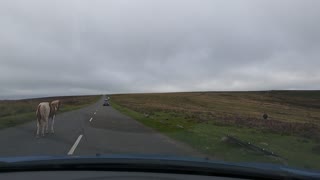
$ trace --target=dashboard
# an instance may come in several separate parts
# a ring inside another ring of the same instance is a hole
[[[238,178],[233,178],[217,177],[211,176],[195,175],[177,174],[155,173],[131,172],[120,172],[98,171],[28,171],[26,172],[14,172],[0,173],[0,179],[21,180],[27,180],[29,179],[36,180],[34,179],[52,180],[101,180],[105,179],[112,180],[151,180],[155,179],[160,180],[195,180],[193,179],[200,180],[234,180]]]

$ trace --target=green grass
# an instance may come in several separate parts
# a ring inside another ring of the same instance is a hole
[[[14,126],[25,123],[31,121],[35,121],[36,117],[35,113],[37,106],[40,102],[48,102],[54,99],[59,99],[63,102],[58,114],[60,113],[74,110],[79,109],[96,102],[102,96],[67,96],[65,97],[58,97],[40,98],[36,99],[14,100],[10,101],[6,100],[0,101],[0,129]]]
[[[239,162],[262,162],[286,164],[292,166],[305,168],[320,169],[320,153],[319,149],[320,143],[317,139],[304,137],[300,135],[290,134],[268,130],[263,127],[249,127],[245,125],[231,124],[224,124],[218,123],[220,118],[232,117],[236,115],[242,117],[255,115],[260,116],[260,112],[267,111],[276,120],[280,122],[286,122],[288,126],[291,123],[318,122],[318,116],[315,112],[318,108],[319,102],[313,101],[320,98],[320,92],[294,92],[276,91],[265,95],[261,92],[231,93],[206,93],[205,97],[199,97],[202,93],[143,94],[121,95],[113,95],[111,104],[115,109],[172,138],[188,144],[196,149],[217,159]],[[221,141],[226,134],[232,135],[241,139],[247,141],[280,155],[285,159],[276,158],[264,155],[234,144]],[[265,109],[261,107],[254,107],[258,103],[272,104]],[[304,113],[311,113],[314,118],[302,120]],[[280,112],[287,109],[289,115],[274,115],[273,113]],[[293,108],[297,117],[293,118],[290,114]],[[208,111],[219,115],[213,116],[206,116]],[[261,99],[266,99],[262,101],[257,100],[257,96]],[[144,116],[144,113],[149,113],[148,117]],[[197,94],[198,98],[193,97]],[[255,119],[261,121],[261,119]]]
[[[297,122],[320,122],[320,91],[271,91],[269,92],[233,92],[235,93],[221,92],[214,93],[208,92],[182,93],[148,94],[115,95],[113,95],[113,99],[117,102],[122,105],[140,112],[143,111],[175,111],[196,112],[200,113],[205,112],[213,112],[215,117],[220,118],[224,118],[228,116],[235,117],[250,117],[261,118],[261,113],[266,112],[274,119],[282,121]]]
[[[0,129],[10,127],[15,126],[19,124],[22,124],[29,121],[33,120],[35,121],[36,119],[35,114],[34,112],[30,112],[28,113],[24,113],[16,115],[12,115],[3,117],[0,118]]]

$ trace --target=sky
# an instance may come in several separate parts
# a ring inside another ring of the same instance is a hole
[[[320,90],[320,0],[314,0],[190,0],[27,0],[0,0],[0,99],[10,99],[47,96],[122,93],[200,91],[301,90]]]

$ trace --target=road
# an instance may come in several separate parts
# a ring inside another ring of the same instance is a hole
[[[185,144],[173,140],[120,113],[111,107],[106,107],[102,106],[103,98],[96,103],[78,110],[58,114],[55,123],[55,134],[49,134],[44,137],[35,138],[36,120],[15,127],[4,129],[0,131],[0,145],[1,143],[0,153],[0,157],[11,156],[55,155],[85,155],[108,154],[155,154],[181,156],[185,156],[206,157]]]

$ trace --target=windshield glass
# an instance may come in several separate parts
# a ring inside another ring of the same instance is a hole
[[[320,170],[320,71],[320,22],[320,0],[287,0],[277,1],[261,0],[221,1],[203,0],[104,0],[1,0],[0,5],[0,157],[58,155],[56,156],[139,155],[197,158],[242,163],[268,163],[306,169]]]

